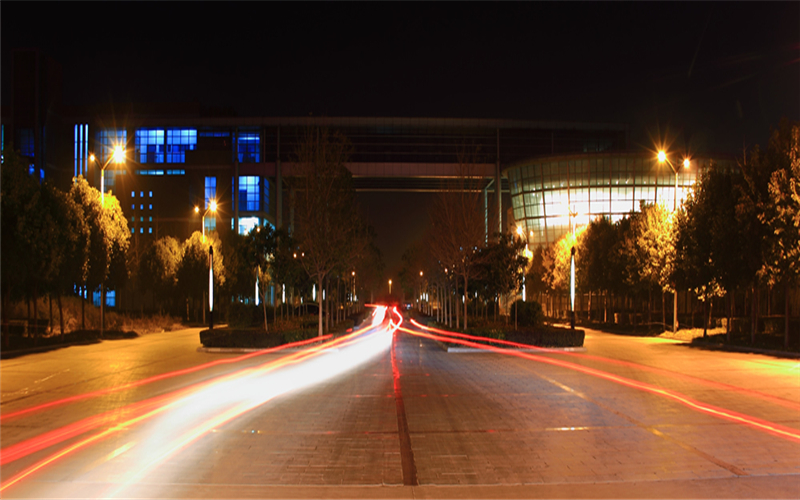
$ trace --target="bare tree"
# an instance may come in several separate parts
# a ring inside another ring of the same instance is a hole
[[[332,132],[325,128],[313,128],[306,131],[295,152],[299,170],[298,187],[300,191],[296,214],[298,221],[295,235],[303,253],[302,264],[311,279],[315,281],[320,295],[318,318],[318,335],[323,335],[323,302],[321,298],[323,287],[332,272],[342,263],[352,244],[354,234],[357,229],[354,190],[352,186],[352,177],[346,166],[351,150],[350,142],[338,132]]]
[[[467,317],[469,294],[469,279],[478,277],[482,263],[486,256],[483,248],[485,244],[484,209],[481,196],[480,179],[475,173],[479,150],[463,148],[458,155],[459,176],[450,183],[445,191],[439,193],[433,205],[430,214],[432,231],[431,250],[436,258],[446,267],[450,268],[463,282],[465,302],[464,313],[464,330],[468,325]]]

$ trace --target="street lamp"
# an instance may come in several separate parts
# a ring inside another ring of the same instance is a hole
[[[392,284],[392,280],[390,280],[392,279],[388,280],[389,290],[389,295],[391,295],[392,291],[391,293]]]
[[[201,219],[202,227],[202,240],[205,244],[205,225],[204,220],[209,211],[215,214],[217,207],[217,202],[214,200],[210,200],[209,206],[204,213]],[[199,207],[196,205],[194,209],[195,213],[199,213]]]
[[[673,213],[677,211],[678,172],[678,170],[671,162],[663,150],[659,150],[657,156],[658,162],[662,164],[666,162],[670,166],[674,173],[675,177],[675,187],[674,196]],[[673,333],[676,333],[678,324],[677,319],[677,286],[674,290],[673,307]],[[683,163],[684,168],[688,169],[691,164],[690,158],[684,158]]]
[[[101,207],[104,211],[105,206],[104,199],[105,190],[104,187],[104,172],[106,168],[112,161],[116,164],[122,164],[125,160],[125,149],[119,145],[115,145],[112,153],[101,169]],[[101,303],[100,334],[100,338],[103,338],[104,334],[104,304],[105,300],[104,287],[105,273],[101,285],[101,295],[100,299]],[[94,163],[98,163],[94,154],[90,154],[90,160]]]
[[[209,243],[209,289],[208,293],[209,299],[209,329],[213,329],[213,245]],[[217,204],[215,200],[210,200],[208,207],[201,218],[202,230],[202,242],[206,243],[205,232],[205,216],[210,212],[215,213],[217,208]],[[194,209],[195,213],[199,213],[199,207],[196,205]]]

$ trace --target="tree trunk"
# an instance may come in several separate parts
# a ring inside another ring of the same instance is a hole
[[[262,304],[264,319],[265,332],[269,333],[268,332],[267,314],[266,305],[266,294],[262,294]]]
[[[61,293],[58,293],[57,298],[57,303],[59,312],[61,339],[62,343],[64,340],[64,335],[65,331],[64,324],[63,310]]]
[[[465,288],[464,298],[465,296],[464,311],[464,331],[466,331],[468,327],[468,278],[465,274],[464,278]]]
[[[323,308],[322,293],[323,289],[322,287],[323,281],[323,277],[319,276],[317,286],[319,291],[318,318],[318,335],[320,338],[323,334]]]
[[[665,298],[665,292],[662,288],[661,292],[662,298],[662,324],[665,331],[666,329],[666,319]]]
[[[785,331],[785,338],[784,347],[788,349],[789,345],[789,288],[789,281],[787,278],[785,281]]]
[[[49,313],[49,333],[52,334],[53,330],[53,317],[52,298],[52,294],[48,292]]]
[[[707,309],[708,309],[707,305],[708,299],[707,299],[703,301],[703,318],[704,316],[703,327],[704,331],[703,332],[703,337],[707,339],[707,332],[708,320],[706,314]]]

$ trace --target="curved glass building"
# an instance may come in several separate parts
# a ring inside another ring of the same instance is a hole
[[[674,203],[681,204],[687,193],[699,177],[699,173],[713,163],[734,168],[735,161],[729,158],[691,157],[686,168],[683,164],[684,157],[668,157],[669,162],[660,163],[652,151],[638,152],[616,152],[547,156],[518,161],[504,168],[504,174],[508,177],[514,222],[524,230],[531,246],[553,243],[569,231],[572,223],[578,226],[587,224],[598,215],[609,216],[613,222],[639,207],[641,201],[661,203],[671,209]],[[676,175],[672,167],[677,169],[677,200],[676,195]]]

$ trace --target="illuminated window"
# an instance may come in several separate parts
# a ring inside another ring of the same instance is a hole
[[[239,234],[244,235],[249,234],[252,230],[260,225],[260,219],[257,217],[239,217]]]
[[[166,173],[168,175],[185,175],[185,170],[181,169],[169,169],[171,170],[167,170]]]
[[[74,176],[76,177],[80,175],[86,176],[88,171],[88,124],[76,124],[74,127]]]
[[[255,163],[260,162],[260,137],[258,133],[248,132],[241,132],[238,136],[237,140],[238,152],[238,159],[240,163]]]
[[[164,174],[164,170],[137,170],[136,173],[137,175],[158,176],[163,176]]]
[[[135,197],[135,191],[133,191],[132,190],[131,195],[132,198]]]
[[[260,177],[254,176],[241,176],[239,179],[239,211],[257,211],[261,210],[261,186]]]
[[[135,138],[136,156],[140,163],[164,163],[164,145],[165,135],[163,129],[137,129]]]
[[[204,130],[198,132],[198,137],[229,137],[231,132],[224,131]]]
[[[34,157],[34,134],[33,129],[26,129],[19,129],[19,134],[20,152],[22,156]]]
[[[153,194],[153,192],[151,191],[149,191],[149,197],[152,198]]]
[[[148,233],[151,234],[152,234],[152,227],[149,227],[148,229]]]
[[[217,184],[216,181],[216,177],[205,177],[205,208],[208,208],[210,200],[216,200],[216,188]]]
[[[185,152],[188,150],[195,150],[197,143],[197,129],[167,129],[166,142],[167,163],[185,163]]]
[[[98,162],[104,166],[111,156],[115,147],[120,146],[124,148],[127,142],[127,131],[124,129],[100,129],[96,134],[96,143],[97,147],[95,152]]]

